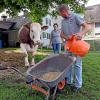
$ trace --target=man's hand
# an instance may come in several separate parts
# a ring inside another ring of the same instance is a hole
[[[67,41],[72,37],[69,36],[65,36],[67,35],[63,32],[61,32],[61,38],[66,40]]]
[[[91,30],[91,26],[85,22],[85,23],[82,24],[82,32],[77,33],[77,38],[78,40],[82,39],[83,35],[84,35]]]
[[[81,40],[83,36],[83,34],[84,33],[80,32],[76,34],[77,38],[77,40]]]

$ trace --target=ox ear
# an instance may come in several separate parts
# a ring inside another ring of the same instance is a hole
[[[41,29],[43,30],[47,30],[48,28],[48,26],[42,26]]]

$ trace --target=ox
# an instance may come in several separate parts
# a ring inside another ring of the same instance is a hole
[[[25,55],[25,66],[30,67],[28,66],[33,66],[35,64],[34,57],[34,56],[36,53],[38,46],[41,42],[40,37],[42,28],[43,29],[45,30],[49,27],[45,26],[41,27],[42,26],[38,23],[28,23],[24,25],[20,28],[18,35],[19,40],[20,42],[20,46]],[[29,63],[28,56],[28,52],[31,52],[32,54],[32,59],[31,63]]]

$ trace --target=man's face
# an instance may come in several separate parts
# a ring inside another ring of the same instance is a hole
[[[69,15],[69,14],[67,10],[61,10],[60,13],[61,16],[65,18],[70,16]]]

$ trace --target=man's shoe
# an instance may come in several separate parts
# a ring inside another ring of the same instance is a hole
[[[66,86],[65,84],[66,88],[70,88],[74,86],[71,84],[66,84]]]
[[[71,87],[74,85],[70,84],[66,84],[65,88],[66,88],[67,93],[71,93]]]
[[[60,94],[64,92],[64,90],[62,89],[57,89],[57,94]]]
[[[71,88],[72,93],[73,92],[80,92],[80,88],[73,86]]]

